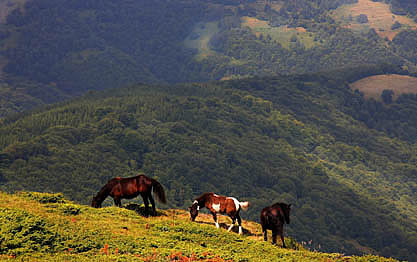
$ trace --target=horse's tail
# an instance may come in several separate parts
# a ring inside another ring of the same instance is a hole
[[[240,207],[245,211],[249,208],[249,204],[250,205],[248,201],[244,201],[246,202],[239,202]]]
[[[167,202],[164,189],[160,183],[154,179],[151,178],[153,190],[153,192],[156,196],[156,197],[161,203],[165,203]]]
[[[113,178],[104,185],[96,195],[93,199],[91,205],[93,207],[101,207],[102,202],[105,200],[110,193],[114,186],[120,179],[121,178]]]

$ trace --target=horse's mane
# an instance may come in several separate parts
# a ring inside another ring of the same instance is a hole
[[[287,208],[287,204],[280,202],[278,202],[272,205],[275,207],[278,206],[283,209]]]
[[[205,204],[205,203],[211,195],[215,195],[214,194],[213,192],[206,192],[208,193],[204,193],[199,197],[195,199],[196,201],[197,199],[198,203]]]

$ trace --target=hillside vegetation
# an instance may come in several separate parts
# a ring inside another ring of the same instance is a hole
[[[292,223],[288,227],[288,233],[298,241],[311,242],[315,249],[350,254],[374,253],[405,259],[414,260],[417,250],[417,215],[416,194],[417,154],[416,113],[417,100],[415,95],[404,95],[389,104],[365,99],[361,93],[352,91],[346,83],[371,75],[396,71],[390,67],[374,68],[363,67],[346,71],[336,71],[326,74],[286,76],[170,86],[137,85],[102,93],[92,93],[78,100],[3,119],[0,128],[0,188],[5,191],[25,190],[47,192],[61,192],[70,199],[86,204],[110,178],[143,172],[161,182],[167,191],[168,207],[187,208],[196,196],[210,191],[252,202],[251,208],[242,215],[244,219],[258,220],[260,209],[274,202],[282,201],[294,204]],[[110,198],[105,204],[112,205]]]
[[[214,261],[314,261],[388,262],[397,260],[373,256],[346,256],[337,253],[329,254],[309,251],[291,239],[286,239],[291,248],[283,249],[261,240],[260,224],[244,221],[243,225],[245,229],[243,236],[222,229],[217,229],[208,223],[209,219],[207,215],[200,215],[196,222],[191,222],[186,212],[182,210],[159,210],[156,217],[144,217],[136,210],[112,207],[97,209],[73,203],[64,199],[62,194],[54,194],[23,192],[13,195],[0,192],[0,261],[14,261],[18,259],[36,261]]]
[[[241,77],[315,72],[366,65],[378,65],[386,63],[401,66],[412,74],[417,73],[416,42],[415,4],[404,1],[338,0],[258,1],[178,0],[134,1],[124,0],[117,3],[109,0],[96,1],[90,0],[78,3],[62,0],[16,1],[2,0],[0,6],[5,6],[0,15],[0,92],[9,98],[7,102],[0,101],[0,117],[12,112],[21,112],[35,106],[63,100],[67,97],[81,94],[87,91],[114,88],[136,83],[173,83],[243,78]],[[359,23],[356,18],[368,15],[367,22]],[[370,5],[372,10],[363,9]]]

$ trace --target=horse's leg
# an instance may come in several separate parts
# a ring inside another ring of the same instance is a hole
[[[242,230],[241,221],[242,223],[240,215],[238,212],[237,216],[236,216],[239,227],[239,235],[243,234],[242,233]]]
[[[279,234],[282,241],[283,248],[286,248],[285,242],[284,240],[283,227],[279,227],[278,230],[278,234]]]
[[[282,244],[283,244],[283,248],[287,248],[286,247],[283,234],[279,235],[281,236]]]
[[[267,230],[262,224],[262,229],[264,237],[264,241],[267,241]]]
[[[216,228],[219,228],[219,225],[217,221],[217,216],[215,212],[211,212],[214,220],[215,222]]]
[[[140,195],[142,196],[145,207],[145,214],[148,215],[149,215],[149,202],[147,196],[148,195],[142,194]]]
[[[272,244],[276,245],[277,235],[277,230],[276,229],[272,229]]]
[[[114,202],[116,206],[121,207],[121,199],[118,197],[114,197]]]
[[[266,218],[262,213],[261,218],[261,222],[262,230],[264,237],[264,241],[267,241],[267,224],[266,220],[265,222]]]
[[[236,221],[236,218],[235,217],[231,217],[232,221],[232,224],[229,226],[228,231],[230,231],[233,227]]]
[[[155,202],[152,196],[151,192],[149,192],[148,197],[152,206],[153,214],[153,215],[157,215],[156,214]]]

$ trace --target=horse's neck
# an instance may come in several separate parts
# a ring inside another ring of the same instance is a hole
[[[198,204],[201,207],[199,208],[207,207],[206,205],[208,202],[209,194],[206,194],[202,196],[198,199],[197,198]]]
[[[206,203],[205,199],[199,199],[198,201],[197,199],[197,204],[200,208],[204,208]]]

